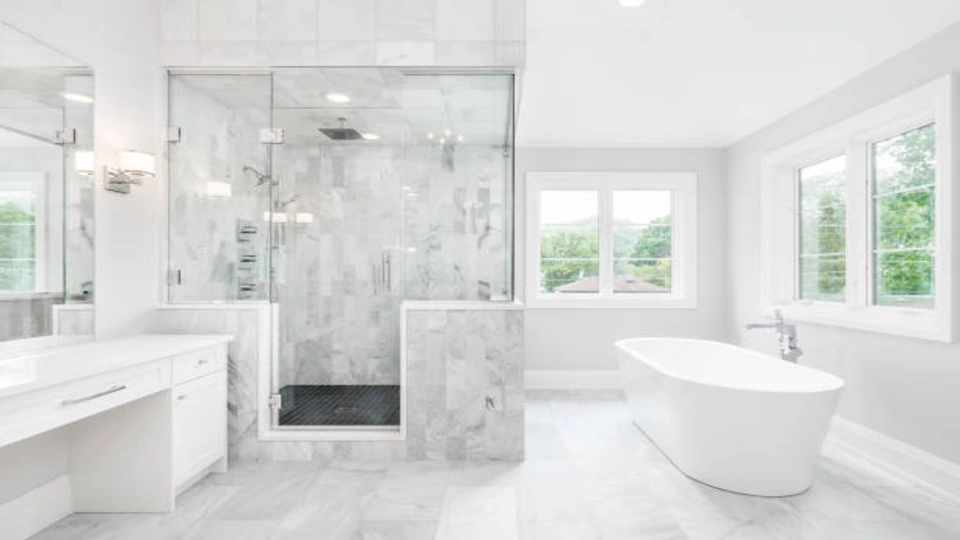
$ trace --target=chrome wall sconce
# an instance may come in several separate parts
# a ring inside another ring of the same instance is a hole
[[[156,173],[154,155],[149,153],[137,151],[125,151],[120,154],[120,168],[104,167],[104,174],[105,190],[128,195],[131,190],[131,185],[142,185],[144,179],[153,179]]]

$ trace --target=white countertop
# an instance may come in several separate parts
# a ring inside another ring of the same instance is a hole
[[[74,344],[27,352],[21,355],[0,359],[0,399],[73,380],[80,379],[228,342],[234,338],[229,335],[177,335],[155,334]]]

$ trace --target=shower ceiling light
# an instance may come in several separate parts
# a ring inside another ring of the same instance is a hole
[[[378,140],[381,138],[380,135],[373,133],[363,133],[362,135],[363,139],[368,140]]]
[[[352,99],[348,96],[343,94],[334,93],[330,93],[326,95],[326,99],[332,103],[343,104],[349,103]]]
[[[638,7],[644,5],[646,2],[646,0],[619,0],[620,4],[625,7]]]

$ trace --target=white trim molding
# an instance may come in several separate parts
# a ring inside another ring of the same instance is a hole
[[[622,389],[621,379],[619,370],[588,370],[584,371],[568,370],[526,370],[525,375],[525,388],[532,390],[585,390],[608,389]]]
[[[526,306],[531,309],[695,309],[697,305],[698,266],[697,259],[697,195],[698,175],[694,172],[527,172],[526,177],[525,268]],[[671,195],[672,236],[671,241],[671,291],[666,293],[618,294],[614,292],[613,229],[613,191],[669,191]],[[553,294],[540,292],[541,273],[540,268],[541,240],[540,230],[541,206],[541,192],[551,190],[596,192],[599,231],[598,292]]]
[[[949,75],[919,87],[885,103],[765,155],[761,164],[760,288],[761,304],[764,308],[780,308],[786,318],[798,321],[953,343],[960,334],[955,314],[960,308],[960,288],[954,285],[956,270],[960,265],[960,248],[954,248],[958,234],[960,199],[955,161],[960,154],[960,138],[955,135],[960,129],[960,96],[955,75]],[[868,156],[873,143],[933,123],[936,140],[935,233],[934,307],[919,308],[874,305],[872,298],[873,283],[871,177]],[[844,300],[835,302],[801,300],[798,294],[798,268],[797,179],[800,168],[840,155],[846,155],[846,275]]]
[[[870,463],[890,473],[912,482],[917,483],[947,497],[960,501],[960,465],[949,461],[840,417],[834,417],[829,437],[829,441],[863,458]]]

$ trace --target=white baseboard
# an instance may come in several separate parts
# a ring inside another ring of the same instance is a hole
[[[922,484],[946,496],[960,500],[960,465],[951,462],[853,422],[835,416],[829,435],[830,441],[861,456],[872,464],[886,470],[891,473]]]
[[[561,370],[527,370],[525,374],[525,388],[530,389],[622,389],[619,370],[597,370],[583,371]]]
[[[0,521],[3,525],[2,530],[2,537],[19,540],[28,538],[72,513],[72,493],[69,477],[65,475],[38,487],[15,499],[0,505]]]

